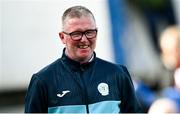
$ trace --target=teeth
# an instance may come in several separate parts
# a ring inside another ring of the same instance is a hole
[[[89,47],[86,45],[80,45],[79,48],[84,49]]]

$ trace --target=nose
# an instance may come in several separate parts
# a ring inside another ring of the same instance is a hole
[[[83,42],[88,41],[87,37],[86,37],[84,33],[80,41]]]

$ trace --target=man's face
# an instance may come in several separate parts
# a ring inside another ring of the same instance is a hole
[[[69,57],[74,60],[82,63],[85,62],[87,62],[91,57],[95,48],[96,44],[96,37],[91,39],[87,39],[85,35],[83,35],[81,40],[75,41],[71,39],[71,36],[62,32],[60,33],[60,37],[62,41],[66,46],[66,53],[68,56]],[[84,16],[80,18],[76,18],[66,19],[65,21],[64,28],[64,32],[69,33],[77,31],[81,31],[82,32],[93,29],[96,29],[96,25],[95,22],[91,16]]]

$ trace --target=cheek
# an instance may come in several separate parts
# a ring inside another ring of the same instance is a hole
[[[92,42],[93,47],[95,48],[96,46],[96,40],[95,38]]]
[[[65,37],[63,41],[65,43],[63,44],[69,45],[70,41],[69,42],[70,39],[66,37]]]
[[[76,47],[77,43],[69,39],[69,40],[66,41],[66,46],[72,49]]]

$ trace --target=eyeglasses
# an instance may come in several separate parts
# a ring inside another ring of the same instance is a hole
[[[69,33],[63,31],[63,33],[68,34],[66,35],[70,35],[71,39],[75,41],[81,40],[83,35],[85,35],[87,39],[91,39],[96,37],[97,33],[97,29],[89,29],[91,30],[87,30],[83,32],[79,31],[76,31]]]

